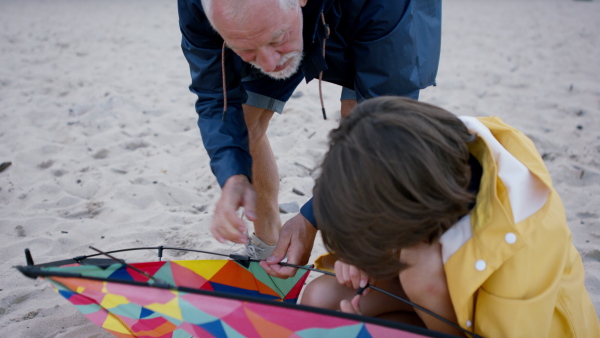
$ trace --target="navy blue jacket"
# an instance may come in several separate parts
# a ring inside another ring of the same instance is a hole
[[[418,98],[419,90],[434,84],[439,61],[441,38],[441,0],[308,0],[303,10],[304,59],[300,67],[308,83],[323,70],[323,80],[355,90],[358,102],[381,95],[397,95]],[[223,115],[224,103],[221,58],[223,40],[208,22],[199,0],[178,0],[180,27],[182,34],[182,50],[190,66],[192,81],[189,89],[198,96],[195,107],[199,117],[198,121],[204,145],[211,160],[211,168],[221,187],[231,175],[244,174],[251,180],[251,157],[249,152],[248,135],[241,106],[247,97],[240,80],[248,73],[251,66],[243,61],[232,51],[226,48],[225,65],[227,96],[227,113]],[[321,12],[325,13],[325,20],[332,33],[326,43],[326,57],[322,57],[322,41],[326,31],[320,19]],[[303,207],[302,214],[315,225],[314,218],[310,205]]]

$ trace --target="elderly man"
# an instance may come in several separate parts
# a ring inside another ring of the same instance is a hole
[[[312,209],[312,200],[301,208],[301,213],[292,218],[281,228],[277,199],[279,178],[275,159],[266,135],[267,127],[274,112],[281,113],[286,102],[302,79],[309,81],[318,78],[342,86],[341,113],[345,117],[356,102],[382,95],[399,95],[418,99],[419,90],[434,84],[439,59],[441,28],[441,0],[201,0],[179,0],[179,13],[183,52],[190,66],[192,81],[189,89],[198,96],[196,106],[203,143],[211,159],[211,168],[222,188],[222,194],[216,205],[211,232],[221,243],[226,240],[246,244],[246,253],[258,259],[269,258],[261,265],[272,275],[282,277],[291,276],[295,270],[277,265],[287,254],[289,263],[304,264],[308,259],[317,231]],[[244,216],[254,222],[255,233],[248,239],[245,223],[237,213],[238,208],[244,208]]]

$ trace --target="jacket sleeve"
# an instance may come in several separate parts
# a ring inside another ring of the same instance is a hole
[[[399,95],[418,99],[419,90],[435,83],[439,60],[441,40],[441,0],[420,0],[390,1],[367,1],[357,20],[362,26],[358,31],[352,44],[355,61],[355,89],[359,103],[368,98],[384,95]]]
[[[314,213],[313,204],[313,198],[311,198],[301,207],[300,212],[304,218],[310,222],[314,227],[318,229],[317,223],[316,220]]]
[[[199,0],[178,0],[179,21],[182,38],[181,44],[183,53],[189,64],[192,81],[189,90],[198,96],[195,106],[198,116],[198,122],[204,146],[210,158],[211,169],[221,187],[230,176],[238,174],[246,175],[251,181],[251,158],[249,150],[248,133],[243,114],[242,105],[247,96],[241,85],[241,75],[243,63],[232,51],[226,48],[224,67],[222,67],[222,54],[223,40],[214,30],[208,21],[203,11]],[[222,71],[225,71],[227,100],[224,99],[223,88]],[[226,102],[227,110],[223,111]]]

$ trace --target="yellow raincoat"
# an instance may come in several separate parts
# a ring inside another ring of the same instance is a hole
[[[447,282],[459,326],[485,337],[600,337],[600,323],[584,285],[584,272],[581,257],[573,245],[562,203],[552,184],[550,176],[533,143],[523,134],[496,117],[479,118],[461,117],[470,130],[478,134],[478,138],[469,145],[470,153],[477,158],[484,169],[475,207],[471,212],[443,234],[440,240]],[[332,268],[335,256],[327,254],[316,259],[317,268]]]
[[[468,148],[483,166],[483,173],[475,207],[469,215],[462,219],[441,237],[442,255],[449,290],[459,325],[487,337],[600,337],[600,323],[585,287],[583,265],[579,254],[573,245],[562,203],[552,184],[550,176],[533,143],[523,134],[495,117],[481,118],[463,117],[463,122],[479,136]]]

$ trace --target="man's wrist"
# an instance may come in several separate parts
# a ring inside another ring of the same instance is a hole
[[[225,183],[225,184],[242,183],[250,183],[250,182],[249,178],[245,175],[241,174],[236,174],[238,175],[233,175],[228,178]]]

